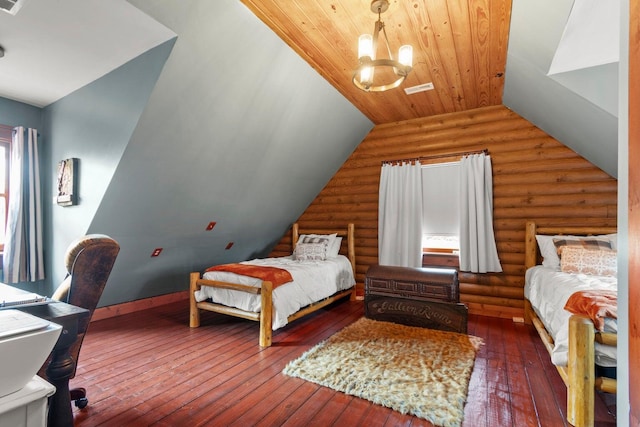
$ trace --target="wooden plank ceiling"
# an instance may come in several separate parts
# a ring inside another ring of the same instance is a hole
[[[353,70],[357,67],[357,39],[361,33],[372,33],[377,16],[371,10],[371,0],[241,0],[244,4],[274,31],[352,103],[376,124],[380,124],[502,104],[502,96],[512,0],[390,0],[389,8],[382,17],[394,56],[401,44],[413,45],[413,69],[401,87],[382,92],[365,92],[352,85]],[[402,89],[430,82],[434,84],[435,90],[408,95]],[[379,50],[378,58],[388,57]]]

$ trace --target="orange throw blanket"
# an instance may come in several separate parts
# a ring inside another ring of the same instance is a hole
[[[597,330],[603,331],[604,327],[604,320],[606,317],[617,318],[617,292],[602,290],[594,290],[592,291],[580,291],[571,295],[567,301],[564,308],[568,311],[574,314],[586,315],[592,320]]]
[[[270,281],[272,284],[274,289],[278,286],[293,281],[291,274],[287,270],[275,267],[251,265],[247,264],[233,263],[231,264],[226,264],[210,267],[205,271],[223,271],[256,278],[266,281]]]

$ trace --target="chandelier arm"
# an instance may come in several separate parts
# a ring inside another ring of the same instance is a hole
[[[389,59],[393,60],[393,56],[391,51],[385,27],[383,22],[382,24],[382,29],[383,35],[386,45],[388,55]]]
[[[372,40],[372,59],[374,59],[377,57],[378,39],[380,28],[384,29],[383,25],[381,28],[382,23],[379,19],[375,24]]]

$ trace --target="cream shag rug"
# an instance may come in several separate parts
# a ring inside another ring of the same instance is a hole
[[[283,371],[287,375],[304,379],[393,409],[405,414],[410,414],[427,420],[436,425],[446,427],[461,426],[469,381],[473,368],[476,354],[483,342],[481,338],[455,333],[408,326],[362,318],[311,349],[287,365]]]

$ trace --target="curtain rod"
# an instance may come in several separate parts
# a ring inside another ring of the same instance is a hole
[[[465,152],[458,152],[443,154],[428,156],[423,156],[403,159],[389,160],[383,160],[382,162],[383,164],[396,163],[409,162],[427,160],[431,160],[441,158],[460,157],[468,155],[477,154],[482,154],[489,155],[489,149],[478,150]]]

